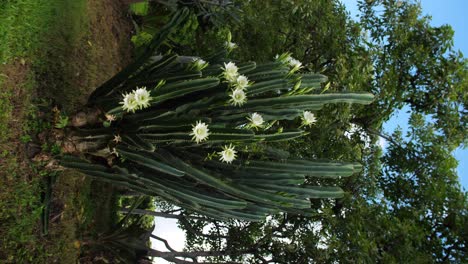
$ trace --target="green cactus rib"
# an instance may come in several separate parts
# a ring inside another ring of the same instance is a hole
[[[300,170],[304,169],[321,170],[321,171],[333,169],[333,170],[345,172],[350,172],[350,173],[354,171],[354,164],[350,163],[333,163],[317,162],[294,160],[287,160],[283,162],[259,161],[250,161],[247,167],[256,167],[277,168],[282,170],[289,171],[294,168],[298,168]]]
[[[150,124],[146,125],[142,125],[137,128],[138,133],[163,132],[168,132],[168,133],[172,132],[191,131],[193,126],[193,124],[189,123],[186,121],[181,121],[180,123],[172,122],[174,123],[168,122],[163,122],[165,123],[157,122],[151,122]]]
[[[141,71],[137,73],[137,77],[141,78],[142,77],[148,77],[149,74],[160,73],[165,71],[177,60],[178,56],[174,54],[170,54],[170,55],[163,56],[160,60],[154,62],[146,66],[143,66]]]
[[[171,153],[167,152],[163,154],[171,161],[173,166],[185,171],[187,175],[198,181],[228,194],[243,198],[249,200],[255,201],[268,204],[284,203],[290,206],[302,206],[304,202],[309,206],[308,202],[301,200],[292,199],[284,197],[269,194],[265,192],[255,191],[256,192],[245,191],[247,186],[241,185],[228,184],[202,170],[194,167],[186,163],[180,159],[174,156]]]
[[[305,135],[305,132],[301,130],[293,130],[289,131],[284,131],[280,133],[272,134],[263,134],[255,135],[255,137],[254,137],[256,141],[258,140],[267,142],[284,141],[291,140]]]
[[[188,89],[193,88],[198,88],[202,90],[206,87],[210,88],[218,85],[220,81],[218,78],[214,77],[208,77],[206,78],[198,79],[168,83],[158,88],[153,90],[152,93],[153,96],[158,96],[162,95],[176,91]]]
[[[152,177],[151,184],[158,188],[155,192],[157,193],[162,190],[170,194],[178,200],[181,201],[181,200],[190,201],[195,208],[199,208],[202,206],[210,206],[220,208],[230,208],[234,209],[243,208],[247,205],[241,201],[237,202],[233,200],[229,200],[216,198],[199,193],[190,191],[179,186],[174,185],[167,182],[160,183],[158,177]]]
[[[253,161],[244,167],[247,171],[256,172],[262,172],[266,173],[271,172],[282,172],[287,171],[291,173],[295,173],[302,174],[314,177],[337,177],[339,176],[344,177],[351,176],[354,172],[353,165],[331,166],[301,166],[297,164],[273,162],[259,162]]]
[[[274,70],[278,70],[280,69],[286,71],[288,71],[288,68],[283,64],[279,62],[270,62],[259,65],[257,65],[255,69],[248,72],[250,74],[248,75],[262,73],[266,72],[270,72]]]
[[[303,73],[305,74],[300,74],[301,81],[303,82],[322,83],[327,81],[328,79],[328,77],[324,75],[316,73]]]
[[[237,65],[239,74],[246,74],[253,71],[257,66],[256,62],[244,62],[246,63],[241,63]]]
[[[257,214],[250,213],[241,211],[227,210],[214,210],[210,208],[206,208],[203,210],[205,210],[213,215],[220,214],[222,218],[231,219],[238,219],[246,221],[257,222],[264,220],[265,216],[264,214],[259,215]]]
[[[202,77],[202,73],[198,71],[190,71],[192,72],[182,73],[177,73],[177,72],[169,74],[169,73],[162,74],[160,75],[152,76],[142,80],[136,80],[128,85],[127,87],[131,88],[138,87],[153,87],[158,85],[160,81],[164,81],[169,84],[171,83],[187,81],[195,79],[199,79]]]
[[[203,193],[199,191],[195,192],[187,188],[184,188],[179,185],[171,183],[167,181],[162,181],[163,185],[175,191],[179,191],[179,195],[183,194],[190,195],[199,204],[221,209],[242,209],[247,206],[247,202],[242,200],[236,199],[237,200],[232,199],[213,197],[213,191],[211,191],[207,194],[203,194]]]
[[[61,158],[60,163],[64,166],[70,168],[80,169],[89,170],[94,170],[102,172],[109,172],[109,168],[105,166],[97,164],[90,163],[85,160],[82,159],[71,155],[63,155]]]
[[[303,114],[303,111],[296,109],[273,109],[269,110],[263,110],[262,114],[265,120],[292,120]]]
[[[304,182],[304,179],[275,179],[264,179],[252,178],[254,179],[246,178],[236,178],[238,179],[234,179],[234,182],[248,185],[265,184],[284,185],[293,185],[300,184]]]
[[[265,109],[260,112],[256,112],[262,115],[264,121],[277,120],[292,120],[303,114],[303,111],[296,109]],[[248,113],[239,111],[238,113],[232,113],[232,111],[218,111],[213,114],[214,115],[213,122],[220,121],[243,122],[245,122],[250,115]]]
[[[151,152],[155,150],[155,146],[147,141],[143,140],[142,138],[137,135],[121,135],[122,141],[124,143],[125,143],[130,146],[138,149],[142,149]]]
[[[209,141],[215,141],[224,140],[228,141],[235,140],[248,140],[254,138],[255,134],[251,131],[242,129],[220,128],[215,127],[210,129],[210,135],[208,138]]]
[[[157,141],[160,142],[167,142],[181,140],[187,141],[191,141],[191,137],[188,132],[170,132],[166,133],[140,133],[139,136],[144,140],[148,140],[151,142]]]
[[[304,187],[290,186],[279,185],[269,184],[255,184],[254,186],[264,190],[271,191],[285,192],[293,194],[300,196],[304,196],[310,198],[342,198],[344,194],[343,190],[338,187],[333,187],[311,186],[302,186]]]
[[[249,74],[248,78],[253,81],[255,82],[259,82],[268,80],[285,78],[289,72],[289,70],[271,70],[273,71],[255,73],[253,74]]]
[[[194,81],[186,81],[179,83],[183,88],[167,90],[169,89],[166,86],[164,90],[160,89],[153,90],[152,94],[153,98],[151,102],[153,106],[169,100],[188,95],[189,94],[209,89],[215,87],[219,84],[219,79],[215,78],[209,79],[203,79],[202,78],[203,82],[197,82],[198,84],[196,86]]]
[[[205,76],[219,76],[221,75],[223,71],[222,68],[223,66],[220,64],[211,64],[203,70],[202,71],[202,75]]]
[[[251,96],[271,91],[288,89],[292,88],[292,87],[291,83],[284,79],[274,79],[276,80],[271,80],[260,82],[254,84],[250,87],[248,88],[248,92],[249,96]]]
[[[102,96],[109,94],[114,90],[118,90],[122,83],[124,82],[140,68],[155,52],[158,47],[163,43],[170,33],[174,31],[178,25],[185,21],[188,16],[190,11],[186,7],[178,11],[172,18],[170,22],[161,29],[153,39],[149,46],[146,49],[139,58],[138,58],[131,64],[95,90],[91,95],[88,102],[93,103],[97,99]]]
[[[271,180],[272,181],[289,180],[300,181],[303,183],[305,180],[305,174],[289,172],[275,173],[252,173],[251,171],[243,170],[238,170],[240,171],[235,171],[232,176],[232,179],[237,180],[242,180],[246,179],[247,181],[252,180],[267,181]]]
[[[166,111],[159,109],[151,109],[153,110],[149,110],[142,112],[138,112],[134,114],[124,116],[124,120],[135,121],[139,123],[142,123],[146,121],[154,121],[159,123],[166,122],[175,118],[176,113],[173,111]]]
[[[121,146],[117,146],[117,151],[126,158],[140,165],[155,171],[178,177],[182,177],[186,174],[182,171],[178,170],[164,163],[155,160],[153,156],[148,155],[143,152],[139,151],[133,151],[127,148]]]
[[[331,103],[351,103],[368,104],[372,103],[374,96],[368,93],[356,94],[325,94],[305,95],[301,95],[285,97],[280,97],[261,99],[257,99],[249,100],[244,106],[245,108],[254,107],[265,106],[274,107],[283,106],[283,107],[299,105],[315,105],[313,104],[320,105]]]
[[[220,112],[236,114],[243,113],[262,112],[274,109],[284,109],[307,110],[311,111],[320,110],[325,104],[334,103],[347,103],[370,104],[373,99],[373,94],[363,93],[361,94],[325,94],[303,95],[288,96],[259,99],[252,99],[247,101],[241,108],[232,106],[219,106],[212,109],[216,113],[220,113]]]

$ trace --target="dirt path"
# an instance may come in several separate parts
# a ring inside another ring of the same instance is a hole
[[[126,6],[118,1],[106,0],[87,0],[86,7],[82,7],[84,16],[74,18],[78,21],[68,27],[58,29],[61,33],[59,37],[51,36],[57,44],[47,52],[47,57],[42,60],[49,62],[46,68],[42,70],[41,79],[43,87],[41,95],[52,98],[67,111],[75,110],[86,103],[87,97],[94,88],[105,81],[129,63],[131,56],[132,45],[130,40],[132,25]],[[67,36],[69,30],[76,31],[73,36]],[[52,71],[54,75],[50,76]]]

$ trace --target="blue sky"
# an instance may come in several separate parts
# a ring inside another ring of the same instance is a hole
[[[455,32],[454,35],[454,48],[460,50],[466,58],[468,55],[468,16],[466,12],[468,9],[468,0],[420,0],[424,15],[432,15],[432,20],[431,24],[434,26],[439,26],[445,24],[451,25]],[[457,169],[461,184],[465,190],[468,190],[468,149],[457,149],[454,154],[459,163],[458,168]],[[393,116],[384,126],[385,132],[391,132],[398,126],[402,127],[403,131],[407,125],[409,115],[407,115],[405,110],[396,112]],[[353,18],[357,18],[358,11],[357,6],[357,0],[341,0],[341,1],[351,13]]]

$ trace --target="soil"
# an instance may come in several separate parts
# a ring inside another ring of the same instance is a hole
[[[44,93],[55,100],[59,108],[68,115],[78,112],[86,102],[89,95],[94,89],[114,75],[131,61],[133,47],[130,40],[133,28],[130,15],[127,11],[129,7],[118,1],[112,0],[88,0],[86,10],[88,27],[88,33],[74,43],[63,60],[74,62],[64,72],[66,78],[62,79],[65,86],[73,89],[64,90],[57,86],[53,90],[54,94]],[[79,217],[79,222],[87,222],[87,230],[77,230],[77,238],[84,235],[93,236],[109,230],[113,215],[112,207],[116,204],[112,186],[94,181],[75,171],[67,170],[62,173],[67,177],[58,177],[53,195],[57,199],[53,200],[53,207],[58,208],[51,216],[63,214],[62,220],[67,217],[67,207],[74,206],[66,203],[69,189],[80,192],[80,186],[88,185],[92,209],[94,213],[92,221],[87,220],[83,212],[73,215],[77,212],[68,212],[68,217]],[[111,259],[102,257],[102,253],[95,252],[90,256],[88,248],[80,248],[82,254],[79,259],[79,263],[101,263],[100,259]],[[60,225],[60,219],[50,225]],[[70,179],[75,179],[75,184],[70,185]],[[93,229],[94,234],[85,234]],[[81,243],[74,243],[75,247]],[[87,206],[81,204],[82,208]]]
[[[23,102],[29,97],[29,92],[26,86],[29,76],[30,66],[23,62],[15,61],[13,63],[0,67],[0,72],[2,75],[2,92],[11,93],[10,97],[11,113],[11,117],[8,123],[7,131],[3,131],[7,138],[0,138],[0,149],[3,151],[8,151],[11,156],[23,156],[24,150],[23,145],[20,141],[20,135],[22,134],[23,126],[23,122],[26,110]],[[0,159],[0,167],[2,167],[2,159]],[[6,109],[2,109],[2,111],[6,111]]]
[[[75,19],[83,22],[81,26],[85,28],[86,34],[72,37],[51,36],[57,43],[47,54],[46,60],[51,60],[46,69],[41,69],[41,83],[43,87],[40,92],[40,96],[54,99],[54,101],[61,109],[69,114],[77,110],[85,104],[89,95],[93,90],[127,65],[132,60],[132,44],[130,40],[133,28],[130,15],[127,11],[129,7],[118,0],[87,0],[86,12],[87,16]],[[50,72],[55,73],[51,77]],[[66,31],[62,35],[67,35]]]

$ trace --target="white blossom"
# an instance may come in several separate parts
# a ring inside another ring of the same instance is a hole
[[[224,74],[225,79],[232,83],[236,82],[237,78],[239,75],[238,71],[238,67],[233,62],[229,62],[228,64],[224,63],[225,68],[221,68],[224,70],[223,76]]]
[[[303,119],[303,125],[309,125],[309,126],[315,123],[317,120],[315,116],[312,112],[308,111],[304,111],[302,121]]]
[[[254,127],[261,127],[263,125],[264,121],[263,117],[259,114],[255,112],[255,113],[252,114],[249,119],[251,121],[251,125]]]
[[[138,88],[138,89],[134,91],[134,94],[135,100],[138,106],[138,109],[141,109],[146,108],[150,106],[150,101],[151,99],[150,94],[146,89],[146,87],[141,87],[143,88]]]
[[[302,63],[298,60],[294,58],[289,54],[291,53],[283,53],[283,54],[275,56],[275,60],[287,65],[291,68],[291,72],[294,72],[302,68]]]
[[[192,135],[192,140],[196,141],[196,143],[199,143],[207,139],[210,133],[209,132],[208,126],[204,123],[200,121],[197,121],[195,125],[193,125],[192,133],[189,134]]]
[[[236,82],[235,86],[240,89],[244,89],[248,87],[249,86],[249,82],[248,78],[244,75],[239,75],[236,80]]]
[[[232,91],[230,102],[235,106],[240,106],[244,104],[247,100],[247,97],[243,89],[237,88],[236,89]]]
[[[193,61],[193,68],[200,71],[201,70],[207,67],[209,63],[204,60],[200,58],[198,58]]]
[[[291,68],[291,72],[292,70],[293,72],[298,70],[302,67],[302,63],[298,60],[291,57],[290,57],[288,62]]]
[[[233,42],[227,41],[226,43],[225,41],[225,45],[228,50],[231,51],[239,46],[237,44]]]
[[[232,145],[233,144],[228,145],[230,146],[226,145],[223,147],[223,151],[219,152],[220,158],[221,161],[223,162],[230,163],[236,159],[236,154],[237,152]]]
[[[134,111],[138,109],[138,104],[135,98],[135,94],[133,93],[128,93],[130,94],[125,94],[124,97],[123,101],[121,102],[123,110],[127,111],[128,112],[136,112]]]
[[[290,53],[284,53],[280,55],[277,54],[274,58],[275,60],[284,64],[288,64],[289,62],[292,58],[289,54]]]

